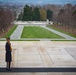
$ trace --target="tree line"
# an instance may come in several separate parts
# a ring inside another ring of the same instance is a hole
[[[55,20],[53,20],[54,22],[54,26],[58,27],[59,28],[69,32],[75,35],[76,35],[76,5],[68,4],[67,4],[61,9],[60,10]]]
[[[14,20],[14,12],[11,10],[7,8],[0,8],[0,35],[4,32],[5,32],[6,29],[11,25],[12,25],[12,24]]]
[[[48,9],[48,10],[43,9],[45,8],[34,7],[34,8],[31,6],[25,5],[24,10],[23,8],[23,12],[20,13],[18,19],[18,20],[27,21],[46,21],[47,19],[52,20],[53,12],[52,11]]]
[[[19,15],[17,20],[28,21],[46,21],[48,19],[51,21],[52,20],[54,24],[52,25],[56,27],[64,30],[75,34],[76,36],[76,5],[69,4],[63,5],[65,6],[56,5],[46,4],[48,5],[39,6],[39,7],[37,6],[33,6],[25,5],[23,10]],[[0,8],[0,34],[6,30],[12,23],[15,19],[16,15],[13,10],[12,10],[8,8]]]

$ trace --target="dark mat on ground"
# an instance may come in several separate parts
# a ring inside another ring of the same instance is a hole
[[[0,68],[0,72],[76,72],[76,68],[14,68],[11,70],[6,70],[6,68]]]

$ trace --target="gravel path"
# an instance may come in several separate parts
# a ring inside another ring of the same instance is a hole
[[[42,27],[50,31],[63,37],[66,39],[73,40],[75,40],[76,38],[73,37],[68,35],[55,30],[54,29],[43,26]]]
[[[11,36],[11,39],[20,39],[24,26],[25,25],[18,25],[18,27],[17,28]]]

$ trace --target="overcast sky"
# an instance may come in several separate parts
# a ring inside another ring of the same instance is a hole
[[[68,4],[66,3],[76,4],[76,0],[0,0],[1,1],[9,3],[23,3],[36,4]]]

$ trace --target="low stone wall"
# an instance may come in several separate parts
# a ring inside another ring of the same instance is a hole
[[[21,21],[15,21],[14,24],[21,25],[33,25],[42,26],[46,26],[47,24],[47,22],[45,21],[23,21],[25,22]]]

